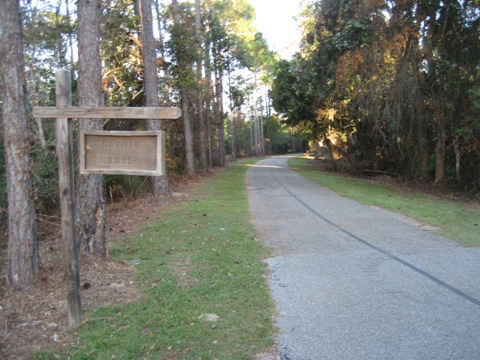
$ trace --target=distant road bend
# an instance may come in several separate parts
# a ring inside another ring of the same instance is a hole
[[[402,217],[346,199],[303,178],[287,166],[288,155],[263,160],[247,172],[247,180],[254,223],[268,246],[272,246],[275,256],[267,260],[272,270],[270,280],[273,296],[277,303],[278,346],[281,358],[286,360],[345,359],[480,359],[480,249],[462,247],[410,223]]]

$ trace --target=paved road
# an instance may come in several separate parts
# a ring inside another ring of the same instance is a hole
[[[269,280],[278,311],[277,324],[279,329],[277,340],[280,357],[285,360],[348,359],[480,359],[480,249],[459,246],[411,223],[405,218],[343,198],[303,178],[287,167],[288,157],[275,157],[262,161],[248,171],[247,180],[250,203],[255,225],[268,246],[272,246],[274,256],[267,260],[271,270]]]

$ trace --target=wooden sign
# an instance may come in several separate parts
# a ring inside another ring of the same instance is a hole
[[[33,107],[33,115],[37,118],[56,118],[57,149],[59,168],[59,180],[62,230],[65,252],[65,273],[67,289],[67,312],[70,326],[79,326],[82,317],[81,305],[77,231],[74,177],[72,118],[83,119],[97,118],[102,119],[169,119],[174,120],[181,116],[180,108],[173,107],[164,108],[152,107],[139,108],[125,107],[99,108],[71,107],[71,100],[70,71],[61,69],[56,72],[56,107]],[[82,174],[100,173],[107,174],[143,175],[156,176],[165,175],[165,139],[163,131],[131,132],[121,132],[89,131],[81,134],[80,161]]]
[[[109,174],[132,175],[159,176],[165,175],[165,135],[163,131],[86,131],[81,133],[80,142],[80,172],[83,174]]]

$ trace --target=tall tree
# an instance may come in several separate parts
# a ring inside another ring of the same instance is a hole
[[[151,107],[155,107],[159,106],[158,86],[157,75],[157,60],[155,42],[153,31],[152,5],[150,0],[137,0],[138,4],[137,8],[139,13],[142,55],[144,68],[144,84],[145,90],[146,106]],[[155,196],[162,195],[169,195],[169,190],[167,176],[152,177],[153,192]],[[159,120],[147,120],[147,125],[149,130],[162,130],[162,122]]]
[[[193,139],[192,124],[192,118],[190,108],[192,101],[188,85],[192,80],[190,77],[192,69],[187,49],[188,45],[187,43],[181,43],[186,41],[185,30],[182,26],[180,14],[180,9],[177,0],[172,0],[172,9],[174,21],[174,24],[172,37],[175,37],[176,45],[175,55],[177,59],[179,70],[180,68],[183,74],[179,74],[179,83],[182,106],[182,110],[184,129],[185,152],[186,162],[186,169],[189,174],[193,174],[195,170],[194,165]]]
[[[101,38],[100,47],[102,55],[103,67],[103,82],[104,90],[107,95],[106,101],[108,106],[143,106],[145,101],[143,75],[143,63],[140,49],[141,43],[137,34],[139,26],[138,17],[135,16],[134,11],[131,0],[126,0],[116,1],[112,0],[106,1],[101,2],[104,7],[102,12],[101,21]],[[133,4],[137,4],[136,0]],[[133,122],[129,122],[130,126]]]
[[[213,166],[213,159],[211,123],[211,106],[213,98],[212,71],[211,60],[210,62],[211,45],[210,36],[206,36],[205,43],[204,55],[205,63],[205,88],[205,118],[206,122],[207,138],[207,144],[208,166],[210,170]],[[207,24],[207,32],[211,31],[208,29],[209,25]]]
[[[221,17],[222,13],[221,11],[224,4],[215,3],[213,10],[210,14],[210,32],[211,50],[213,73],[212,96],[213,116],[215,125],[216,137],[216,145],[217,154],[216,158],[218,166],[224,166],[226,159],[225,136],[225,126],[224,128],[225,118],[223,108],[223,79],[227,61],[226,60],[227,52],[232,43],[228,36],[224,24],[227,21]]]
[[[250,69],[253,73],[253,77],[254,81],[253,86],[253,102],[254,124],[254,135],[255,151],[257,156],[263,156],[265,152],[265,144],[263,130],[263,115],[261,109],[261,88],[260,83],[262,82],[260,76],[261,71],[266,72],[266,69],[270,67],[273,63],[274,57],[274,53],[268,49],[268,46],[266,41],[261,33],[257,33],[254,40],[248,44],[248,54],[246,57],[246,61]]]
[[[202,57],[203,59],[202,40],[201,7],[200,0],[195,0],[195,32],[197,40],[197,54],[196,71],[198,87],[197,96],[198,117],[199,129],[199,144],[200,160],[203,171],[208,168],[207,130],[206,115],[204,96],[205,83],[203,77],[203,64]]]
[[[101,67],[99,45],[99,33],[101,5],[101,0],[78,0],[78,49],[79,53],[78,70],[78,100],[79,106],[97,107],[102,105]],[[106,208],[103,190],[103,176],[97,174],[79,175],[78,194],[78,212],[79,244],[84,252],[103,257],[107,257],[107,247],[105,235],[106,219]],[[103,129],[103,122],[97,119],[88,119],[79,122],[79,131],[98,130]]]
[[[3,100],[2,116],[3,124],[3,141],[5,148],[6,171],[8,192],[8,277],[11,285],[18,288],[26,288],[38,271],[38,253],[35,232],[35,217],[33,179],[31,169],[29,135],[27,123],[27,99],[25,91],[26,86],[24,74],[25,70],[23,51],[23,42],[19,3],[15,0],[0,0],[0,56],[2,60],[0,66],[0,88]]]
[[[230,127],[231,149],[231,157],[232,161],[237,161],[236,142],[236,136],[235,121],[237,114],[236,110],[238,109],[234,106],[233,94],[234,90],[232,85],[231,72],[229,67],[228,76],[229,99],[230,104],[229,109],[230,107]]]
[[[162,31],[163,31],[162,20],[159,4],[159,0],[154,0],[155,11],[157,23],[157,30],[159,35],[158,42],[158,48],[160,52],[161,58],[161,64],[163,72],[163,92],[162,90],[163,95],[162,102],[165,106],[171,106],[170,93],[170,85],[168,63],[166,59],[166,54],[164,38]]]

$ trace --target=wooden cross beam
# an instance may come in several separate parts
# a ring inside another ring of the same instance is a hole
[[[178,119],[181,115],[181,110],[176,107],[94,107],[96,108],[62,106],[52,107],[37,107],[39,106],[33,108],[33,116],[36,118],[62,118],[93,119],[147,119],[170,120]]]

